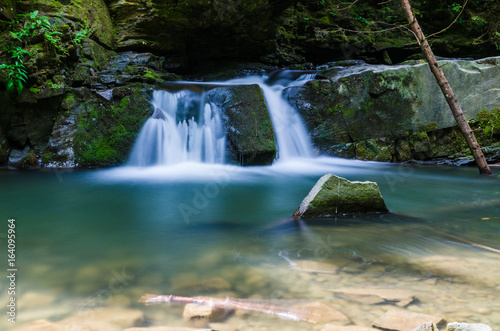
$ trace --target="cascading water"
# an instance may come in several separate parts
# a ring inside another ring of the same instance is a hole
[[[171,93],[164,91],[154,91],[152,102],[155,109],[153,115],[148,119],[143,127],[133,148],[128,165],[135,166],[171,165],[184,162],[211,163],[224,163],[226,141],[224,127],[219,108],[214,104],[205,100],[205,94],[186,91]],[[313,156],[313,149],[307,131],[299,114],[283,97],[283,90],[290,86],[300,86],[309,80],[314,79],[314,75],[302,75],[297,80],[297,72],[290,76],[290,71],[283,71],[268,77],[262,77],[252,76],[213,84],[218,86],[229,85],[243,85],[258,84],[263,92],[274,129],[278,153],[277,159],[284,160],[302,157],[308,158]],[[203,83],[191,83],[194,85]]]
[[[302,75],[296,80],[279,80],[280,84],[260,84],[266,100],[273,125],[278,147],[278,160],[285,160],[293,158],[304,157],[309,158],[313,156],[313,148],[309,136],[302,119],[298,113],[283,97],[283,90],[289,86],[299,86],[304,84],[308,81],[314,79],[314,74]]]
[[[204,100],[204,95],[187,91],[172,93],[164,91],[154,91],[152,101],[155,110],[153,114],[145,123],[134,145],[128,165],[136,166],[171,165],[184,162],[211,163],[224,163],[225,145],[225,133],[219,110],[215,105]]]

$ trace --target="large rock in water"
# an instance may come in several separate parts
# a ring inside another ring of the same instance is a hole
[[[224,123],[226,127],[228,144],[227,151],[227,159],[230,163],[244,165],[268,165],[272,163],[276,156],[276,151],[275,136],[271,120],[263,93],[261,89],[256,83],[252,85],[240,85],[217,88],[209,92],[209,97],[221,110],[223,114]]]
[[[378,185],[374,182],[360,182],[356,181],[352,182],[344,178],[336,176],[332,174],[328,174],[321,177],[303,201],[297,210],[293,214],[294,217],[321,217],[346,214],[350,214],[374,212],[389,212],[379,190]]]

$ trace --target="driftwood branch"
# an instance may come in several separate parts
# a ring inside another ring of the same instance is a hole
[[[317,323],[318,314],[314,314],[310,309],[303,309],[292,307],[285,307],[274,304],[258,302],[248,299],[237,299],[228,297],[224,298],[200,297],[187,297],[168,295],[145,294],[139,301],[147,305],[171,303],[192,303],[202,305],[207,305],[215,309],[228,310],[242,310],[262,313],[288,320],[297,321],[303,321],[311,323]]]

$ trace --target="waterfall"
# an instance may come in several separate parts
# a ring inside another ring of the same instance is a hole
[[[314,79],[315,74],[305,74],[295,80],[289,79],[280,79],[275,83],[271,85],[265,84],[260,84],[262,90],[264,94],[273,126],[277,142],[279,160],[285,160],[293,158],[304,157],[309,158],[313,156],[313,148],[309,136],[302,119],[298,113],[283,96],[284,89],[290,86],[299,86],[304,84],[308,81]],[[286,75],[287,71],[282,72]]]
[[[163,91],[154,91],[152,101],[154,108],[154,113],[146,122],[141,130],[132,150],[128,165],[136,166],[171,165],[184,162],[211,163],[224,163],[225,145],[225,133],[219,109],[215,105],[204,100],[204,94],[185,91],[174,93]]]
[[[129,160],[128,165],[137,166],[171,165],[185,162],[208,163],[224,163],[226,144],[225,131],[220,110],[215,104],[205,100],[205,94],[185,90],[173,93],[160,90],[153,93],[152,103],[154,107],[154,113],[146,122],[141,130],[132,150]],[[275,134],[278,153],[277,160],[286,160],[302,157],[313,157],[313,150],[311,142],[301,117],[283,96],[284,89],[291,86],[299,86],[314,78],[314,74],[298,75],[302,72],[290,71],[281,71],[272,74],[268,77],[262,77],[252,76],[220,83],[213,83],[218,87],[226,85],[241,85],[258,84],[262,89],[266,102]],[[211,85],[208,83],[193,83],[191,85]]]

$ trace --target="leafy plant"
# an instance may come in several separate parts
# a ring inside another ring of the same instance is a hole
[[[89,28],[90,29],[85,29],[81,30],[76,33],[74,39],[73,37],[73,42],[78,45],[79,45],[87,38],[92,34],[92,30]]]
[[[455,12],[459,13],[462,9],[462,5],[458,3],[454,3],[448,7],[450,8],[450,9]]]
[[[26,69],[25,69],[24,65],[17,65],[19,64],[12,65],[2,64],[0,66],[0,70],[5,69],[9,71],[8,75],[5,82],[7,90],[10,93],[17,90],[18,95],[22,91],[23,87],[26,82],[28,78]]]
[[[7,70],[8,72],[5,82],[8,93],[15,91],[19,94],[22,90],[28,78],[27,71],[24,62],[25,57],[32,54],[22,47],[26,47],[31,41],[33,37],[42,35],[47,45],[51,45],[56,49],[66,54],[67,50],[62,46],[60,36],[62,33],[54,30],[50,22],[48,17],[38,15],[38,10],[24,15],[18,15],[15,20],[11,23],[11,28],[10,35],[14,41],[5,50],[9,53],[14,64],[4,64],[0,65],[0,70]]]

